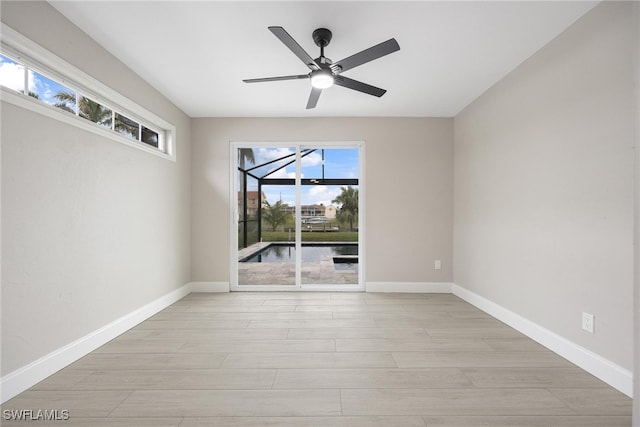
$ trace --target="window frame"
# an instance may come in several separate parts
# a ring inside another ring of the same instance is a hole
[[[60,121],[126,145],[176,162],[176,127],[172,124],[153,113],[62,59],[5,24],[0,24],[0,53],[17,62],[25,67],[25,94],[4,86],[0,86],[1,100],[9,103]],[[76,92],[78,96],[83,96],[95,101],[112,110],[112,123],[117,113],[139,123],[138,140],[126,136],[115,130],[114,125],[109,129],[79,116],[78,111],[74,114],[30,96],[27,84],[29,70],[37,73]],[[144,127],[158,134],[158,148],[141,140],[141,132]]]

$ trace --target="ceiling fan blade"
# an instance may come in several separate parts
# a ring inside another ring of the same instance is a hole
[[[305,79],[309,78],[309,75],[291,75],[291,76],[269,77],[265,78],[245,79],[242,81],[246,83],[265,82],[275,81],[290,80]]]
[[[371,95],[375,96],[380,97],[386,93],[386,90],[373,86],[366,84],[356,80],[352,79],[339,75],[334,76],[334,84],[347,88],[365,93]]]
[[[267,28],[283,43],[303,62],[312,70],[316,70],[321,69],[312,57],[285,31],[284,28],[277,26],[272,26]]]
[[[396,40],[393,38],[384,42],[362,51],[332,64],[331,69],[335,72],[342,72],[353,68],[374,60],[399,50],[400,48]]]
[[[310,93],[306,109],[312,109],[316,107],[319,98],[322,91],[322,89],[317,89],[319,88],[312,87],[311,93]]]

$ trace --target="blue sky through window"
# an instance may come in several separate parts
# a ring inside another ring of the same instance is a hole
[[[0,85],[22,93],[26,92],[36,97],[41,101],[50,105],[55,105],[58,101],[54,96],[60,92],[64,92],[75,93],[75,91],[39,73],[32,70],[28,70],[27,77],[28,88],[25,88],[25,66],[4,55],[0,55]]]
[[[359,177],[359,150],[355,148],[324,148],[324,178],[347,178],[351,179]],[[268,176],[272,178],[295,178],[295,148],[253,148],[256,166],[286,156],[291,156],[277,162],[256,169],[251,172],[258,176],[262,176],[292,161],[292,163]],[[302,205],[322,204],[326,205],[331,204],[332,200],[341,193],[341,186],[314,185],[316,186],[302,186],[301,201]],[[318,149],[301,158],[301,167],[302,178],[322,178],[322,149]],[[280,200],[289,205],[295,205],[295,186],[263,186],[263,190],[269,203],[273,204]],[[257,183],[251,179],[248,186],[248,191],[257,191]],[[246,168],[248,169],[254,166],[246,162]]]
[[[63,92],[71,93],[75,94],[75,91],[36,72],[30,71],[33,76],[33,85],[30,84],[29,91],[35,93],[40,100],[50,105],[55,105],[58,101],[55,97],[56,94]]]

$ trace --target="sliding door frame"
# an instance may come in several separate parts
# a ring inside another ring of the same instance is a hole
[[[230,171],[230,193],[229,214],[230,245],[229,249],[230,259],[229,267],[230,291],[332,291],[360,292],[365,291],[365,265],[366,261],[365,244],[365,170],[364,166],[365,146],[364,141],[251,141],[230,141],[229,159]],[[295,285],[238,285],[238,230],[239,216],[237,199],[239,190],[236,186],[238,167],[238,152],[239,148],[292,148],[296,150],[295,163],[296,167],[295,188],[296,199],[295,222],[295,238],[296,254]],[[324,149],[358,149],[358,172],[358,194],[358,284],[333,284],[319,285],[302,283],[301,270],[302,243],[301,228],[301,189],[302,185],[301,168],[301,150],[309,148]]]

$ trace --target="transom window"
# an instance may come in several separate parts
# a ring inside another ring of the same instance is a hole
[[[0,64],[0,84],[3,94],[3,100],[86,129],[126,144],[175,161],[175,127],[169,123],[71,65],[5,25],[1,29]]]
[[[63,84],[15,60],[4,54],[0,54],[0,85],[38,100],[66,112],[74,114],[105,128],[110,129],[126,137],[149,145],[164,151],[161,136],[161,131],[154,130],[149,126],[142,125],[140,120],[134,119],[104,104],[85,95],[81,92]]]

